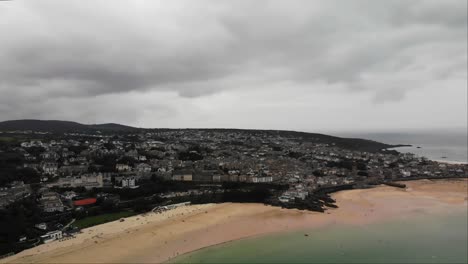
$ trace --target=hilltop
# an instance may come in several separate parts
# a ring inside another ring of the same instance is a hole
[[[242,129],[222,129],[218,128],[210,129],[205,128],[199,129],[178,129],[156,128],[151,129],[147,128],[138,128],[114,123],[98,124],[82,124],[77,122],[54,120],[43,120],[26,119],[22,120],[12,120],[0,122],[0,131],[35,131],[57,133],[88,132],[97,132],[97,131],[109,133],[117,132],[122,133],[122,132],[167,131],[207,131],[224,132],[228,133],[233,132],[246,132],[255,135],[262,134],[267,135],[300,138],[305,142],[310,142],[330,144],[334,144],[339,147],[349,149],[372,152],[378,152],[383,149],[400,146],[387,144],[371,140],[356,138],[345,138],[322,134],[293,131],[279,130],[264,130]]]
[[[135,131],[139,129],[137,128],[113,123],[99,124],[82,124],[77,122],[56,120],[43,120],[25,119],[23,120],[12,120],[0,122],[0,131],[24,131],[29,130],[33,131],[50,132],[62,133],[67,132],[90,131],[96,131],[100,130],[109,131]]]

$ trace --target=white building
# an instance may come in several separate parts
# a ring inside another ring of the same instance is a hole
[[[47,234],[41,236],[41,240],[42,239],[44,243],[48,243],[62,238],[63,236],[63,235],[62,231],[58,230],[54,231],[53,231],[46,233]]]
[[[265,177],[252,177],[252,182],[255,183],[266,183],[271,182],[273,181],[273,177],[269,176]]]
[[[132,176],[128,177],[121,177],[120,179],[116,179],[116,188],[127,188],[134,189],[139,187],[140,186],[136,185],[136,178]]]
[[[47,228],[47,224],[45,223],[38,223],[40,224],[36,224],[35,227],[41,230],[46,230]]]
[[[49,187],[61,187],[59,188],[71,187],[75,188],[76,187],[84,187],[87,189],[98,188],[102,188],[103,186],[103,177],[102,173],[99,173],[95,174],[86,174],[78,176],[70,176],[61,178],[60,177],[58,181],[54,183],[48,184]]]
[[[409,171],[404,170],[400,170],[400,174],[401,173],[403,177],[410,177],[411,176],[411,172]]]
[[[116,167],[117,171],[122,172],[126,171],[130,171],[131,169],[131,167],[129,165],[125,164],[116,164]]]
[[[125,188],[130,188],[135,187],[135,178],[131,177],[130,178],[126,178],[122,179],[122,187]]]
[[[48,175],[51,175],[56,176],[57,174],[58,168],[58,164],[54,162],[44,162],[41,167],[44,173]]]

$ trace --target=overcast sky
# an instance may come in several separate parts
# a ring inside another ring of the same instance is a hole
[[[68,1],[0,1],[0,120],[19,119],[54,119],[93,123],[115,122],[143,127],[216,127],[256,128],[326,131],[429,129],[467,126],[467,0],[363,1],[359,0],[293,1],[192,0],[182,1]]]

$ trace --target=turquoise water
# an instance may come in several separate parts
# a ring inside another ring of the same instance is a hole
[[[241,240],[207,248],[181,256],[171,261],[173,263],[468,263],[467,251],[468,245],[467,213],[447,216],[432,216],[428,215],[402,220],[394,220],[383,223],[363,226],[334,226],[323,229],[311,230],[292,233],[270,235],[257,238]]]

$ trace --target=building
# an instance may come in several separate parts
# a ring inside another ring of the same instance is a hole
[[[185,170],[181,170],[179,171],[174,171],[173,175],[172,176],[172,180],[179,181],[192,181],[193,179],[193,175],[191,171]]]
[[[192,181],[210,182],[213,180],[213,176],[216,171],[210,170],[198,170],[193,173]]]
[[[63,235],[62,231],[58,230],[54,230],[56,231],[51,231],[47,233],[46,234],[41,236],[41,238],[44,243],[48,243],[62,238],[63,236]]]
[[[113,186],[112,179],[112,174],[110,173],[102,173],[103,181],[103,187],[111,187]]]
[[[97,201],[97,199],[95,198],[84,198],[86,199],[82,199],[73,201],[73,205],[76,206],[83,206],[92,205],[96,203]]]
[[[70,176],[61,178],[60,177],[58,181],[54,183],[51,183],[47,186],[52,187],[56,187],[65,188],[70,187],[74,188],[79,187],[83,187],[87,189],[98,188],[102,188],[103,186],[103,177],[102,173],[94,173],[92,174],[85,174],[78,176]]]
[[[215,182],[224,182],[229,180],[229,175],[219,174],[214,174],[212,177],[212,181]]]
[[[212,181],[215,182],[221,182],[221,175],[217,174],[219,175],[213,175],[212,177]]]
[[[400,174],[401,173],[403,177],[410,177],[411,175],[411,171],[404,170],[400,170]]]
[[[125,164],[116,164],[116,170],[120,172],[131,171],[131,167],[129,165]]]
[[[85,173],[88,171],[88,165],[84,165],[68,165],[62,166],[58,169],[58,173],[61,175],[74,175],[78,174]]]
[[[51,151],[46,151],[48,152],[44,152],[40,154],[40,157],[44,160],[53,160],[55,161],[59,159],[60,157],[61,156],[56,153],[57,152]]]
[[[239,175],[238,177],[238,181],[241,182],[248,182],[248,181],[250,177],[246,175]]]
[[[55,162],[46,162],[42,163],[41,167],[44,173],[45,174],[55,176],[57,175],[58,168],[58,164]]]
[[[126,177],[122,179],[121,184],[122,188],[136,188],[139,186],[136,186],[136,181],[134,177]]]
[[[152,168],[151,166],[145,163],[140,163],[135,166],[135,171],[145,173],[151,172]]]
[[[43,194],[40,200],[41,205],[45,213],[46,212],[50,212],[48,213],[55,212],[63,212],[64,210],[64,206],[62,202],[58,193],[52,192],[47,192]]]
[[[122,184],[122,188],[134,188],[135,186],[135,178],[133,177],[127,177],[129,178],[125,177],[127,178],[122,179],[121,184]]]
[[[273,181],[273,177],[269,176],[265,177],[252,177],[252,182],[255,183],[268,183]]]
[[[62,197],[67,200],[72,200],[74,198],[78,196],[74,191],[69,191],[64,193],[63,192]]]
[[[40,224],[36,224],[35,227],[40,230],[47,230],[47,224],[45,223],[38,223]]]
[[[11,182],[9,189],[8,187],[0,187],[0,208],[2,208],[9,204],[19,200],[27,197],[30,196],[31,192],[30,186],[28,184],[24,184],[22,181]]]

